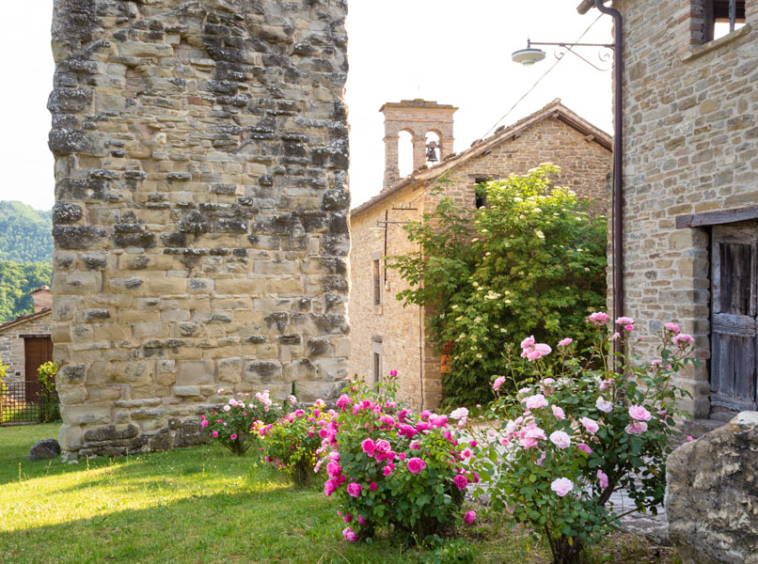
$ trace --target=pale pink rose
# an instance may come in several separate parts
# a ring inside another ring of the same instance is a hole
[[[619,332],[615,332],[611,337],[611,339],[615,341],[619,339],[621,336]]]
[[[616,320],[616,324],[623,326],[628,325],[635,323],[633,319],[628,317],[620,317]]]
[[[222,394],[224,391],[224,389],[222,388],[217,390],[217,394]]]
[[[532,347],[536,342],[534,336],[530,336],[525,339],[521,342],[521,348],[523,349],[527,349]]]
[[[630,417],[638,421],[650,421],[652,417],[651,413],[645,408],[642,406],[634,405],[629,408],[628,412]]]
[[[676,334],[680,333],[680,326],[674,323],[666,323],[665,325],[665,329]]]
[[[523,448],[535,448],[538,444],[538,440],[545,440],[546,438],[544,431],[540,428],[534,425],[533,425],[526,428],[521,436],[520,443]]]
[[[642,434],[647,431],[648,426],[646,422],[638,421],[634,421],[625,429],[626,433],[631,435],[636,434]]]
[[[553,414],[556,418],[560,420],[564,420],[565,418],[565,413],[563,409],[562,408],[555,405],[552,405],[551,407]]]
[[[599,429],[599,426],[596,421],[592,419],[587,417],[580,418],[581,423],[589,433],[594,435]]]
[[[607,401],[601,396],[599,396],[596,401],[595,405],[597,409],[605,413],[609,413],[613,410],[613,405],[611,401]]]
[[[473,511],[469,510],[465,515],[464,517],[464,521],[469,525],[473,524],[476,518],[476,513]]]
[[[694,343],[694,338],[688,334],[680,333],[673,338],[673,343],[679,347],[683,348]]]
[[[595,325],[600,326],[605,325],[609,318],[608,314],[600,312],[595,312],[589,316],[589,322]]]
[[[455,420],[464,419],[468,417],[469,413],[468,409],[464,407],[461,407],[456,409],[450,413],[450,418],[455,419]]]
[[[573,342],[573,339],[571,338],[566,338],[560,341],[559,340],[558,346],[561,347],[565,347],[569,345]]]
[[[225,412],[229,412],[231,409],[230,405],[225,405],[223,408],[223,409]]]
[[[506,378],[502,376],[498,376],[495,380],[493,384],[493,390],[498,391],[501,386],[505,382]]]
[[[577,444],[577,448],[587,453],[588,455],[593,453],[593,450],[588,445],[584,443]]]
[[[539,458],[535,462],[536,465],[541,467],[546,457],[546,452],[542,452]]]
[[[556,445],[560,449],[565,449],[571,446],[571,440],[570,436],[566,433],[562,431],[556,431],[551,434],[549,438],[552,443]]]
[[[545,397],[541,394],[537,394],[529,397],[526,400],[526,408],[530,410],[537,409],[543,407],[547,407],[548,403]]]
[[[613,380],[614,379],[607,379],[609,380],[604,380],[600,381],[599,387],[600,391],[604,391],[612,386]]]
[[[598,469],[597,472],[597,476],[599,480],[600,486],[603,489],[607,488],[609,484],[608,477],[602,470]]]
[[[694,438],[691,436],[687,436],[686,439],[689,443],[690,442],[694,441]]]
[[[559,478],[552,482],[551,486],[551,490],[555,492],[559,497],[565,497],[568,493],[572,491],[574,486],[573,482],[567,478]]]
[[[295,405],[297,402],[297,400],[295,396],[293,395],[289,395],[288,398],[287,398],[290,403],[290,404]]]

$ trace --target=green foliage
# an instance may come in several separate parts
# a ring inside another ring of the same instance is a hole
[[[474,545],[465,539],[443,539],[437,536],[427,538],[427,545],[434,548],[425,553],[419,561],[423,564],[472,564],[480,554]]]
[[[328,425],[336,414],[333,410],[324,410],[325,404],[319,400],[314,407],[296,410],[273,423],[262,428],[261,433],[263,437],[262,444],[265,455],[265,460],[278,469],[284,471],[290,475],[294,482],[300,485],[308,484],[315,475],[314,469],[317,462],[317,452],[321,444],[320,429]]]
[[[51,263],[44,264],[36,263],[19,264],[14,262],[0,261],[0,323],[9,321],[21,316],[34,312],[34,301],[28,293],[44,285],[51,285],[52,269]]]
[[[507,365],[505,350],[514,348],[520,336],[534,334],[540,341],[554,343],[570,334],[581,344],[586,344],[589,337],[583,322],[588,313],[602,307],[605,301],[606,219],[589,214],[589,202],[580,200],[566,188],[550,188],[549,175],[559,170],[551,165],[542,165],[524,176],[511,175],[507,179],[479,185],[477,190],[485,196],[488,206],[475,211],[464,208],[448,198],[443,198],[434,212],[405,227],[409,240],[420,245],[419,252],[391,258],[390,267],[398,270],[410,287],[396,296],[408,304],[424,304],[431,313],[427,321],[433,343],[440,352],[446,345],[452,348],[452,372],[443,379],[443,391],[447,405],[471,405],[491,401],[490,376],[504,373]]]
[[[491,405],[486,417],[498,431],[493,440],[484,428],[481,440],[490,442],[489,456],[479,458],[477,464],[494,510],[510,513],[515,522],[530,525],[534,535],[542,537],[550,545],[554,564],[573,564],[580,561],[583,548],[597,543],[618,524],[618,515],[606,506],[613,492],[623,488],[634,502],[636,511],[655,514],[663,502],[666,483],[666,458],[671,453],[670,440],[675,432],[675,419],[683,415],[676,405],[689,394],[674,385],[674,378],[682,367],[695,361],[690,358],[692,337],[679,334],[679,328],[671,324],[660,334],[659,359],[648,364],[643,364],[634,351],[633,320],[624,319],[619,330],[624,336],[624,354],[610,351],[614,338],[606,328],[606,314],[594,314],[590,326],[595,333],[594,345],[584,352],[577,352],[573,344],[560,347],[557,362],[550,364],[540,360],[514,362],[512,377],[516,382],[531,382],[517,393],[506,394]],[[530,341],[524,343],[526,351],[542,346]],[[594,364],[602,367],[595,370],[585,368]],[[486,492],[480,488],[475,495]]]
[[[272,402],[267,391],[262,393],[257,393],[252,397],[249,393],[233,395],[225,405],[218,409],[208,412],[201,416],[201,427],[210,435],[211,439],[219,443],[235,455],[240,456],[244,455],[252,445],[257,443],[259,436],[259,431],[265,424],[275,422],[283,413],[283,409]],[[221,394],[225,391],[221,389],[217,392]]]
[[[7,261],[19,263],[51,263],[53,251],[52,224],[52,211],[38,211],[20,202],[14,201],[0,201],[0,261]]]
[[[38,380],[42,387],[41,393],[42,397],[42,408],[40,416],[41,422],[46,423],[56,421],[60,419],[60,409],[59,398],[55,391],[55,378],[58,368],[54,362],[48,362],[41,365],[38,369]]]

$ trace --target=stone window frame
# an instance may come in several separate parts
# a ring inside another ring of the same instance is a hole
[[[744,25],[717,39],[707,39],[706,27],[708,24],[704,12],[706,3],[710,3],[714,0],[690,0],[691,6],[690,10],[689,27],[689,47],[681,56],[682,62],[689,62],[721,48],[747,35],[752,31],[752,27],[747,21],[752,12],[746,2]]]

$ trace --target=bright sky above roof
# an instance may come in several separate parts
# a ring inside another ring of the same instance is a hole
[[[583,17],[576,13],[577,0],[435,0],[350,0],[348,24],[350,68],[347,93],[351,134],[351,188],[354,207],[382,189],[384,161],[383,122],[379,109],[384,102],[423,98],[461,107],[456,116],[456,151],[461,151],[485,134],[555,61],[552,49],[544,62],[526,70],[510,61],[511,52],[525,47],[528,35],[535,41],[574,41],[599,15],[595,9]],[[45,105],[52,86],[53,65],[50,50],[52,0],[30,0],[5,4],[0,26],[0,50],[3,54],[4,81],[0,93],[0,117],[4,132],[0,140],[0,200],[20,200],[39,209],[49,209],[54,203],[53,159],[46,147],[50,118]],[[556,98],[589,121],[609,132],[612,127],[611,73],[597,71],[570,53],[502,123],[508,124],[539,109]],[[611,42],[611,20],[605,16],[594,25],[584,42]],[[598,62],[596,50],[582,51],[593,62]],[[29,3],[35,4],[32,18]]]

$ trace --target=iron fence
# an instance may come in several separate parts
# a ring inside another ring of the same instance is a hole
[[[59,400],[56,392],[47,392],[39,382],[14,382],[0,385],[0,425],[24,423],[34,423],[59,420]]]

